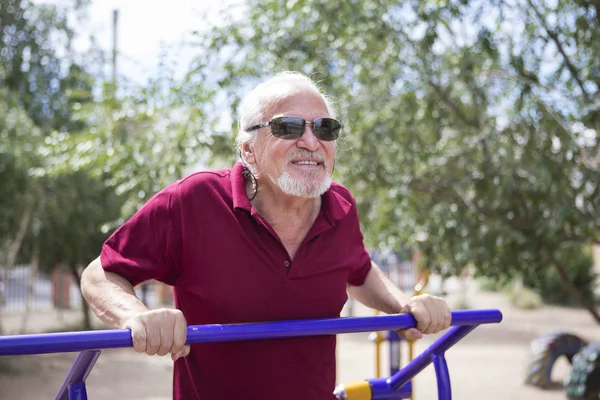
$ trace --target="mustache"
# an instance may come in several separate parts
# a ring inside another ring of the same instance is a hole
[[[299,150],[288,156],[286,162],[289,163],[293,160],[296,159],[300,158],[304,158],[317,161],[324,164],[325,162],[325,157],[318,151]]]

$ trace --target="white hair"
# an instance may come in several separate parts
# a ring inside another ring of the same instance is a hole
[[[269,175],[270,180],[279,187],[282,191],[288,195],[307,198],[317,198],[326,192],[329,188],[332,182],[332,176],[328,173],[324,181],[312,181],[309,183],[300,179],[295,179],[287,172],[283,172],[277,179]]]
[[[304,86],[308,87],[316,91],[320,95],[324,102],[330,117],[335,118],[335,110],[329,98],[314,81],[305,75],[298,72],[290,71],[286,71],[277,74],[271,78],[259,84],[245,96],[240,105],[238,123],[238,132],[236,140],[236,150],[242,162],[246,163],[242,158],[240,149],[242,144],[251,142],[255,139],[257,131],[246,131],[250,127],[265,122],[263,119],[268,111],[273,109],[277,104],[289,96],[289,90],[284,89],[286,83],[299,87]]]

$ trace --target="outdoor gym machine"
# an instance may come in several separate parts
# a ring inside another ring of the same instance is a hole
[[[381,344],[387,341],[389,349],[389,359],[390,375],[394,375],[400,370],[402,357],[401,348],[401,343],[404,339],[394,330],[390,330],[386,332],[372,332],[369,336],[369,340],[375,344],[375,374],[376,378],[381,378]],[[417,296],[422,294],[427,286],[430,274],[430,269],[422,269],[420,278],[414,287],[413,296]],[[415,339],[406,341],[408,348],[408,361],[412,362],[414,358],[414,347]],[[410,399],[414,399],[414,387],[411,392]],[[378,310],[375,315],[379,315]]]
[[[387,378],[375,378],[338,385],[334,391],[338,399],[351,400],[370,400],[403,399],[409,398],[411,394],[411,385],[409,381],[432,362],[436,371],[439,400],[451,400],[451,386],[447,364],[444,356],[445,352],[480,324],[497,323],[501,322],[503,316],[499,310],[487,310],[452,311],[452,328],[397,373]],[[87,400],[86,380],[103,349],[133,347],[130,330],[115,330],[0,336],[0,356],[7,356],[41,354],[64,352],[80,352],[55,399],[60,400]],[[222,325],[218,324],[188,326],[187,331],[187,344],[323,335],[386,330],[402,330],[417,326],[414,317],[408,314],[366,317],[352,317]]]

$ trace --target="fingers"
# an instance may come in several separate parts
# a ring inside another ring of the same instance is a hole
[[[160,356],[164,356],[169,353],[172,347],[174,341],[173,338],[173,330],[166,326],[161,326],[159,330],[160,330],[160,345],[156,354]]]
[[[431,298],[431,301],[425,301],[424,304],[430,316],[430,323],[428,329],[423,333],[430,334],[436,333],[442,330],[441,327],[443,324],[443,319],[442,312],[440,309],[440,305],[434,303],[437,303],[435,298]]]
[[[418,296],[411,298],[409,302],[405,308],[406,308],[409,313],[413,315],[417,323],[417,328],[420,332],[425,333],[430,333],[430,327],[432,324],[432,316],[430,311],[427,306],[427,298],[422,296]]]
[[[417,322],[417,330],[425,334],[434,334],[442,331],[448,328],[451,322],[451,312],[446,302],[441,298],[428,295],[420,295],[412,298],[408,303],[406,307],[407,311],[412,314]]]
[[[423,335],[418,329],[414,328],[410,328],[410,329],[399,331],[398,332],[403,339],[408,340],[416,340],[421,339]]]
[[[149,325],[146,329],[147,336],[146,341],[146,354],[151,355],[156,355],[161,345],[161,333],[160,326],[156,327]]]
[[[185,345],[180,352],[171,354],[171,359],[174,361],[182,357],[186,357],[190,353],[191,349],[190,345]]]
[[[446,302],[439,298],[439,307],[437,308],[438,314],[438,323],[437,332],[442,331],[446,329],[450,326],[452,317],[451,315],[451,311],[448,306]]]
[[[140,319],[132,318],[126,323],[125,328],[129,328],[131,330],[131,334],[134,350],[139,353],[144,353],[146,350],[146,330],[145,326]]]
[[[173,360],[187,356],[190,351],[190,345],[185,345],[187,338],[187,321],[180,310],[170,309],[160,309],[141,313],[131,318],[126,322],[124,327],[131,330],[132,341],[136,352],[162,356],[170,353]]]
[[[175,321],[173,329],[173,341],[171,349],[170,348],[171,357],[174,361],[181,357],[184,357],[188,355],[190,351],[190,345],[185,345],[187,338],[187,322],[185,318],[181,312],[175,315]]]

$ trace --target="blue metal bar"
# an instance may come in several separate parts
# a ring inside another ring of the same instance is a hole
[[[92,369],[102,352],[101,350],[89,350],[87,351],[83,351],[79,354],[57,395],[55,400],[87,400],[85,381],[89,375]]]
[[[444,354],[433,354],[432,357],[437,379],[438,395],[439,400],[450,400],[452,399],[450,378],[447,363]]]
[[[41,354],[65,352],[75,352],[87,350],[116,348],[129,347],[133,347],[131,336],[129,330],[106,330],[102,331],[64,332],[57,333],[4,336],[0,337],[0,356],[15,355]]]
[[[407,314],[399,315],[384,315],[369,317],[354,317],[237,324],[218,324],[189,326],[187,332],[187,344],[197,343],[218,342],[276,338],[323,335],[357,332],[369,332],[379,330],[399,330],[416,327],[414,316]],[[123,347],[132,347],[132,340],[129,330],[104,330],[106,331],[76,332],[9,336],[0,337],[0,356],[66,352]],[[468,325],[486,323],[498,323],[503,319],[500,310],[464,310],[452,312],[452,325]]]
[[[401,348],[400,343],[402,339],[400,335],[397,331],[387,331],[387,337],[389,348],[389,352],[390,356],[389,360],[390,371],[390,375],[393,375],[399,372],[401,367]]]
[[[410,382],[401,387],[397,389],[393,389],[388,378],[375,378],[367,380],[371,387],[372,400],[404,399],[410,398],[412,393],[412,385]]]
[[[358,332],[369,332],[379,330],[402,330],[417,326],[413,316],[408,314],[400,315],[384,315],[369,317],[353,317],[273,322],[242,324],[193,326],[188,329],[188,343],[200,343],[290,337],[324,335]],[[496,323],[501,321],[503,315],[497,310],[464,310],[452,312],[452,325],[467,325],[485,323]]]
[[[395,375],[389,378],[391,387],[396,390],[408,382],[417,374],[432,362],[432,356],[435,354],[439,355],[444,353],[461,339],[477,327],[477,325],[466,325],[452,328],[445,334],[420,354],[400,371]]]
[[[191,326],[187,328],[187,344],[305,336],[326,335],[355,332],[365,332],[381,330],[402,330],[416,326],[416,321],[410,314],[384,315],[372,317],[355,317],[239,324]],[[96,332],[77,332],[8,336],[0,337],[0,356],[82,351],[55,400],[87,400],[85,381],[103,348],[133,347],[129,330],[110,330]],[[443,353],[481,323],[498,323],[503,319],[500,310],[490,310],[469,310],[452,312],[452,329],[403,369],[388,379],[369,379],[374,400],[410,398],[412,388],[409,380],[434,360],[438,379],[438,389],[443,400],[451,399],[449,375]]]
[[[68,390],[68,400],[87,400],[87,393],[85,385],[85,383],[74,383],[69,385]]]

